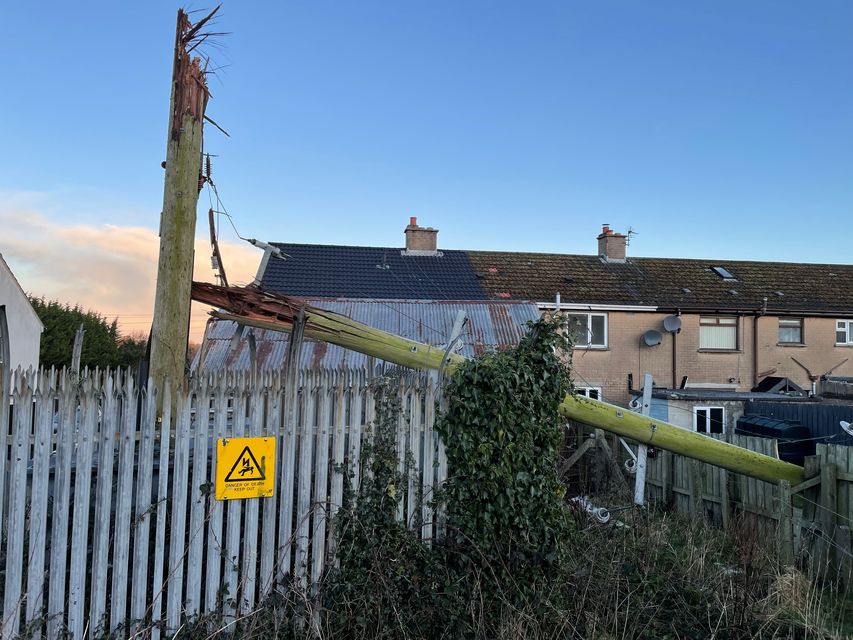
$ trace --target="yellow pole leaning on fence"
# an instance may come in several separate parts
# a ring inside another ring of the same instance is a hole
[[[770,482],[785,480],[794,485],[803,481],[803,468],[787,462],[663,422],[608,403],[582,397],[568,395],[559,406],[560,414],[572,420],[597,427],[642,443],[670,451],[739,473]]]
[[[414,341],[368,326],[336,313],[311,307],[299,301],[267,292],[251,291],[242,294],[240,290],[223,288],[208,284],[194,285],[193,299],[226,308],[230,306],[244,314],[212,312],[217,317],[256,327],[280,331],[289,331],[291,326],[285,315],[292,315],[293,307],[298,305],[305,313],[304,336],[331,343],[404,366],[422,369],[439,369],[445,357],[442,349]],[[768,482],[788,481],[793,485],[803,482],[803,468],[793,464],[730,444],[600,401],[568,395],[559,406],[560,413],[566,418],[614,433],[621,436]],[[451,370],[466,360],[458,354],[447,354],[446,370]],[[268,315],[276,303],[291,306],[289,314]],[[230,296],[219,295],[226,291]],[[242,298],[243,305],[236,304]]]

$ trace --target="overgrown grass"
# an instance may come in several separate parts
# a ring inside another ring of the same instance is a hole
[[[494,594],[487,571],[500,569],[480,566],[466,577],[433,567],[423,574],[424,561],[417,570],[399,571],[398,565],[408,552],[423,553],[423,545],[399,531],[374,541],[367,554],[370,579],[342,590],[334,580],[327,581],[313,601],[315,608],[294,590],[280,589],[254,614],[226,628],[235,637],[345,640],[471,638],[507,640],[559,638],[583,639],[640,638],[742,639],[757,638],[826,639],[851,637],[853,612],[845,595],[819,585],[795,568],[780,566],[770,545],[745,524],[726,533],[680,515],[627,513],[620,523],[594,526],[579,512],[576,521],[578,532],[568,545],[565,562],[545,571],[533,590],[508,582],[503,596]],[[197,639],[219,636],[222,622],[202,619],[184,627],[178,637]],[[464,589],[442,581],[453,575],[468,582]],[[465,614],[448,621],[450,612]],[[464,602],[455,594],[465,591]]]

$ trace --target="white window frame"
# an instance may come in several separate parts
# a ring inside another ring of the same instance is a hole
[[[838,319],[836,322],[836,335],[835,342],[836,346],[849,346],[853,345],[853,319]],[[838,331],[844,331],[846,335],[846,341],[842,342],[838,341]]]
[[[603,344],[591,344],[588,342],[584,344],[577,343],[572,346],[576,349],[608,349],[608,334],[609,326],[607,313],[595,312],[572,311],[566,312],[565,316],[587,316],[587,340],[591,339],[591,326],[593,317],[602,317],[604,321],[603,333],[604,335],[604,340]]]
[[[726,412],[725,407],[717,405],[698,405],[693,407],[693,431],[698,433],[698,419],[697,421],[698,412],[707,410],[706,423],[710,427],[710,410],[714,409],[718,409],[722,411],[721,430],[722,435],[726,433]],[[712,431],[705,431],[705,435],[711,435]]]
[[[603,400],[602,387],[582,386],[575,386],[575,391],[576,395],[592,398],[591,394],[589,393],[593,392],[597,394],[597,397],[593,398],[599,400],[599,401]]]

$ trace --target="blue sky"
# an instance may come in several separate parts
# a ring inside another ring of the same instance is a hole
[[[214,66],[226,65],[212,81],[208,114],[232,133],[229,140],[208,126],[207,150],[216,155],[213,177],[242,234],[277,241],[400,246],[409,215],[440,229],[439,244],[447,248],[592,253],[601,223],[637,231],[630,254],[822,262],[851,262],[850,222],[853,212],[853,3],[772,1],[348,2],[231,2],[225,2],[216,28],[232,33],[207,51]],[[105,225],[157,228],[162,195],[162,173],[176,4],[169,2],[5,3],[0,24],[0,59],[4,59],[4,98],[0,103],[0,192],[6,211],[36,212],[50,225],[101,228]],[[25,275],[35,267],[21,260]]]

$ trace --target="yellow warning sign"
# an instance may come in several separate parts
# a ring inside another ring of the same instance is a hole
[[[216,478],[216,492],[215,496],[217,500],[226,500],[269,497],[274,495],[275,437],[255,437],[251,438],[217,439]]]

